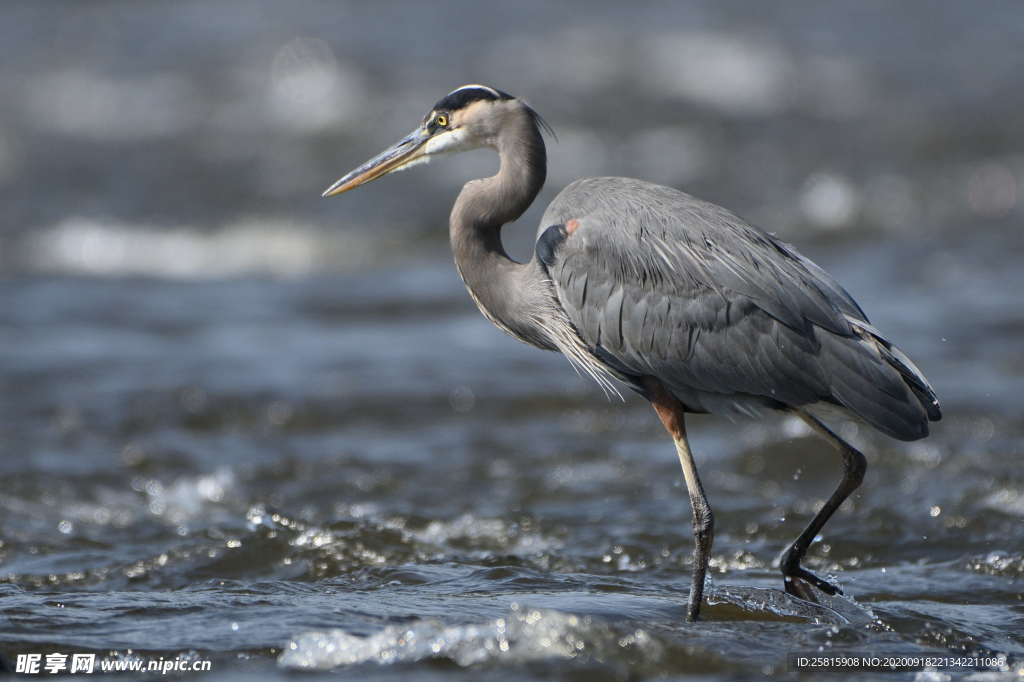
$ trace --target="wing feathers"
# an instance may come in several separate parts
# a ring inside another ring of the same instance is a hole
[[[692,410],[751,412],[763,407],[804,406],[821,401],[838,402],[885,433],[907,440],[925,436],[928,422],[941,416],[933,391],[916,367],[872,326],[850,296],[820,268],[787,245],[720,208],[667,188],[619,178],[592,178],[572,184],[550,206],[541,225],[561,225],[571,218],[579,223],[572,235],[543,233],[538,240],[537,254],[554,285],[560,302],[585,343],[619,371],[662,378]]]

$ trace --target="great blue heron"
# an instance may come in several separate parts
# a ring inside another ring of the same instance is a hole
[[[786,591],[799,598],[816,600],[807,582],[831,596],[841,591],[800,566],[808,547],[837,508],[861,483],[867,466],[864,456],[825,426],[814,413],[837,409],[895,438],[909,442],[928,435],[928,422],[942,418],[936,396],[919,369],[869,322],[857,304],[827,273],[787,244],[720,207],[666,187],[626,178],[586,178],[572,183],[557,196],[542,216],[534,257],[527,263],[514,262],[505,252],[500,237],[502,226],[519,218],[539,194],[546,177],[545,122],[524,102],[491,87],[466,85],[436,103],[420,127],[397,144],[337,181],[323,195],[334,195],[442,154],[489,147],[500,154],[500,171],[494,176],[465,184],[450,217],[450,236],[456,264],[469,292],[485,316],[513,338],[545,350],[561,351],[575,366],[612,391],[612,377],[649,400],[675,441],[693,509],[694,561],[687,616],[698,618],[715,524],[687,440],[683,414],[756,415],[772,410],[797,414],[841,452],[845,471],[839,486],[780,560]]]

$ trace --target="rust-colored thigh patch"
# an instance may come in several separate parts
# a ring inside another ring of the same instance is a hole
[[[571,220],[566,221],[565,226],[566,230],[569,235],[573,234],[579,226],[578,220],[573,219],[569,219]]]
[[[686,438],[684,407],[682,403],[668,392],[660,381],[653,377],[647,377],[644,386],[651,395],[649,400],[661,419],[664,425],[675,441]]]

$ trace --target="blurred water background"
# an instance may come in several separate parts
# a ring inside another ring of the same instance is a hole
[[[362,679],[725,679],[783,674],[786,651],[1009,652],[1024,658],[1024,473],[1024,86],[1024,7],[1020,3],[704,2],[58,2],[5,0],[0,10],[0,642],[4,653],[95,652],[102,658],[211,658],[216,679],[286,676],[289,667],[315,667]],[[511,254],[527,259],[542,208],[570,181],[587,175],[627,175],[664,183],[725,206],[793,243],[837,278],[934,383],[946,415],[926,441],[901,445],[851,423],[836,426],[869,456],[868,480],[812,547],[807,566],[838,578],[849,596],[814,609],[779,597],[778,558],[840,479],[840,457],[793,420],[739,423],[693,418],[692,441],[718,523],[706,620],[683,622],[690,571],[690,510],[673,446],[644,400],[608,400],[561,358],[519,345],[480,316],[458,278],[447,245],[447,214],[461,184],[498,168],[484,150],[398,174],[331,201],[318,196],[332,181],[413,129],[436,100],[459,85],[480,82],[525,97],[554,127],[548,184],[534,208],[504,235]]]

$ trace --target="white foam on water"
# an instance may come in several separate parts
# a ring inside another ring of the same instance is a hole
[[[1017,553],[1013,554],[1000,551],[994,551],[983,557],[973,557],[967,560],[967,566],[968,570],[989,575],[1014,578],[1024,576],[1024,555]]]
[[[147,495],[149,511],[153,514],[164,517],[169,523],[180,524],[202,515],[213,505],[221,504],[236,487],[238,481],[231,469],[220,468],[212,473],[195,477],[189,476],[176,479],[170,486],[164,487],[156,481],[145,482],[144,489]]]
[[[552,549],[559,549],[562,545],[556,540],[538,533],[524,530],[499,518],[478,518],[470,514],[466,514],[451,521],[432,520],[423,530],[404,530],[403,534],[404,540],[430,545],[449,546],[452,541],[462,541],[484,551],[499,551],[504,554],[522,556],[539,554]]]
[[[186,228],[153,229],[81,218],[71,218],[53,227],[33,234],[15,247],[23,255],[19,260],[28,271],[98,277],[149,277],[172,280],[216,279],[246,275],[266,275],[286,278],[303,276],[318,272],[345,271],[359,267],[370,257],[376,245],[371,237],[349,231],[337,232],[289,221],[259,220],[238,223],[209,232]]]
[[[514,604],[505,617],[496,619],[485,625],[446,625],[434,620],[422,620],[403,625],[392,625],[365,637],[350,634],[342,630],[314,631],[296,635],[278,659],[282,667],[304,669],[328,669],[371,662],[385,665],[446,657],[462,667],[490,661],[518,664],[531,661],[554,659],[571,659],[603,662],[621,652],[650,663],[661,657],[662,645],[640,629],[627,633],[617,632],[599,620],[550,610],[531,609]]]

